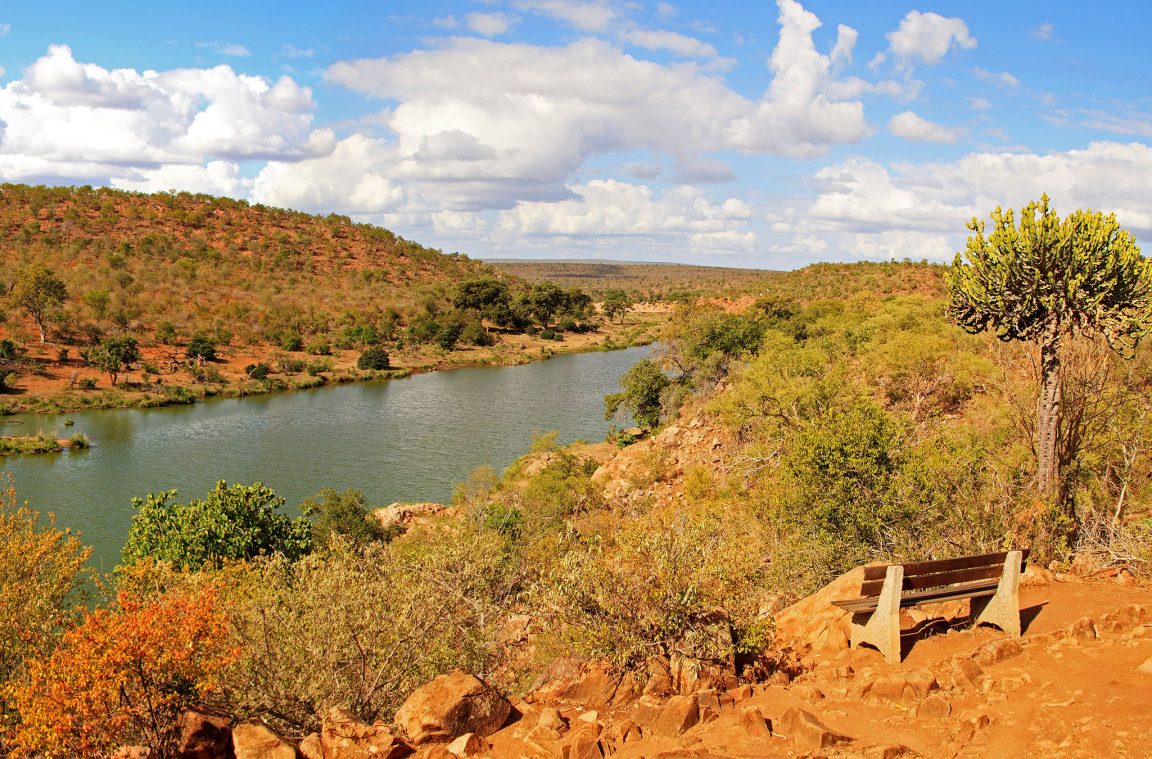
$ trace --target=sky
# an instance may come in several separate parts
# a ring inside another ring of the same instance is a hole
[[[1147,251],[1152,243],[1152,54],[1146,46],[1152,3],[1084,3],[783,0],[742,3],[549,0],[195,2],[56,0],[51,3],[0,3],[0,181],[202,192],[378,224],[425,245],[478,258],[610,259],[789,269],[813,262],[902,259],[948,261],[964,246],[967,222],[1000,206],[1018,208],[1046,192],[1060,214],[1084,207],[1114,213]]]

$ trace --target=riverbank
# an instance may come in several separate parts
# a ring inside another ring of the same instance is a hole
[[[669,316],[670,309],[650,307],[641,312],[629,313],[621,323],[606,323],[587,333],[564,333],[561,340],[544,339],[540,335],[499,334],[496,344],[486,347],[463,346],[450,351],[426,347],[390,352],[390,368],[379,371],[356,368],[361,351],[333,349],[330,355],[318,356],[302,351],[284,351],[268,345],[230,346],[219,349],[215,360],[193,369],[176,360],[173,347],[164,345],[141,346],[141,359],[132,370],[121,372],[114,387],[107,375],[70,354],[75,352],[50,343],[31,347],[25,360],[33,369],[14,376],[0,398],[0,415],[25,414],[56,414],[90,410],[126,408],[151,408],[189,404],[209,398],[245,397],[364,381],[399,378],[427,372],[486,366],[514,366],[547,359],[555,355],[620,349],[654,342]],[[252,378],[250,368],[262,364],[269,372],[259,379]]]
[[[86,449],[91,445],[84,434],[77,434],[67,438],[57,438],[53,436],[41,434],[33,435],[0,435],[0,457],[4,457],[16,455],[29,455],[60,452],[67,449]]]

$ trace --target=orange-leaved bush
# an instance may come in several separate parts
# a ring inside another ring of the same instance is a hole
[[[103,754],[127,742],[148,745],[154,758],[172,755],[178,717],[182,711],[218,690],[222,673],[238,654],[228,640],[228,622],[216,590],[210,588],[195,595],[174,592],[147,599],[121,592],[115,607],[92,610],[79,625],[65,633],[52,655],[29,662],[26,676],[13,693],[20,718],[16,739],[18,748],[47,757]]]

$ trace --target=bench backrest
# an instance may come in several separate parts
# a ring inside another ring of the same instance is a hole
[[[997,579],[1001,576],[1007,552],[907,564],[903,564],[903,578],[902,591],[921,590],[983,580]],[[865,567],[860,596],[865,597],[879,596],[884,583],[887,565]],[[1025,569],[1030,549],[1022,549],[1021,572]]]

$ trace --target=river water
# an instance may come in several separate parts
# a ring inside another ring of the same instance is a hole
[[[92,442],[91,450],[10,458],[0,464],[12,474],[18,497],[42,512],[55,512],[57,525],[79,531],[84,542],[94,547],[92,566],[106,572],[116,565],[132,517],[131,498],[177,488],[180,502],[205,495],[217,480],[246,483],[261,481],[285,498],[291,507],[326,487],[360,489],[373,507],[397,501],[447,501],[455,484],[481,464],[502,469],[529,449],[534,434],[558,430],[560,442],[603,440],[611,424],[603,419],[603,395],[617,391],[620,375],[651,350],[642,347],[613,352],[572,354],[520,366],[434,372],[397,380],[352,384],[240,399],[211,400],[194,405],[144,410],[109,410],[54,416],[17,416],[6,419],[5,433],[48,432],[61,437],[81,432]],[[63,427],[64,418],[74,419],[74,427]]]

